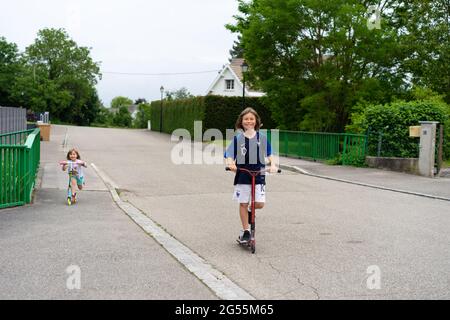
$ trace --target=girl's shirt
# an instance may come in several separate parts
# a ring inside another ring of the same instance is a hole
[[[80,178],[84,176],[82,163],[74,162],[70,160],[67,160],[67,168],[68,172],[74,171],[73,170],[77,172],[76,176],[77,176]]]
[[[225,158],[232,158],[235,160],[237,168],[244,168],[253,171],[258,171],[265,168],[265,158],[271,156],[272,152],[270,143],[268,141],[266,136],[257,131],[254,137],[249,139],[241,133],[233,138],[231,143],[226,150],[225,154]],[[251,177],[248,173],[237,170],[234,181],[234,185],[239,184],[251,184]],[[263,172],[262,174],[256,177],[256,184],[265,184],[265,176]]]

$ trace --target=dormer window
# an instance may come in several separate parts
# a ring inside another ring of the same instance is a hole
[[[225,80],[226,90],[233,90],[234,88],[234,80]]]

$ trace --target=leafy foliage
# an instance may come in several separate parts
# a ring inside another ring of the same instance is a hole
[[[8,63],[0,62],[0,82],[4,79],[8,79],[8,85],[0,85],[6,92],[0,92],[3,101],[7,100],[11,105],[22,106],[37,112],[49,111],[53,120],[84,125],[88,125],[95,120],[100,108],[100,102],[95,87],[100,75],[99,63],[93,61],[90,55],[90,49],[86,47],[79,47],[68,35],[63,29],[41,29],[32,45],[28,46],[23,54],[18,55],[16,45],[6,46],[3,38],[0,42],[0,57],[7,51]],[[9,68],[3,68],[7,63]]]
[[[186,99],[194,97],[188,90],[187,88],[183,87],[182,88],[172,91],[166,91],[166,98],[168,101],[177,100]]]
[[[353,122],[351,128],[358,128],[362,131],[368,132],[368,155],[377,155],[378,143],[381,135],[382,143],[381,152],[381,156],[390,157],[418,157],[419,147],[419,143],[418,138],[409,137],[409,126],[414,126],[419,125],[419,121],[437,121],[443,124],[449,124],[450,111],[450,107],[442,101],[430,100],[418,100],[414,101],[399,101],[383,105],[368,105],[360,114],[352,116]],[[445,153],[450,156],[450,150],[447,145]],[[449,131],[447,127],[447,136]]]
[[[231,31],[240,35],[245,58],[250,66],[249,80],[267,93],[265,99],[280,129],[342,132],[356,105],[385,104],[405,96],[412,84],[427,86],[448,97],[450,76],[449,45],[448,1],[415,0],[411,1],[391,1],[323,0],[287,0],[283,1],[263,0],[238,0],[240,15],[234,16],[236,23],[225,26]],[[368,28],[368,9],[371,4],[377,6],[381,12],[381,30]]]
[[[140,103],[138,107],[138,112],[134,121],[133,126],[137,128],[147,128],[148,122],[148,120],[151,120],[151,104],[149,103]]]
[[[118,111],[114,114],[112,121],[113,126],[124,127],[131,127],[132,125],[132,118],[130,113],[126,107],[122,106],[120,106]]]
[[[188,129],[192,137],[194,132],[194,121],[203,121],[202,127],[204,131],[211,128],[219,129],[225,137],[226,129],[234,129],[236,120],[242,110],[242,98],[238,97],[229,97],[209,95],[205,97],[196,97],[188,99],[168,101],[163,100],[162,115],[163,120],[162,131],[168,133],[172,133],[175,129],[182,128]],[[246,107],[252,107],[257,111],[261,118],[264,125],[263,129],[269,129],[274,127],[274,123],[271,117],[271,113],[265,106],[260,98],[246,98]],[[161,105],[161,101],[154,101],[151,105],[152,130],[159,131]]]
[[[130,99],[126,97],[120,96],[116,96],[118,97],[113,98],[111,102],[111,108],[118,108],[123,107],[121,106],[127,107],[133,104],[133,101]]]
[[[15,105],[14,101],[11,96],[12,87],[16,78],[20,74],[21,65],[19,60],[19,56],[18,49],[16,44],[7,42],[4,37],[0,37],[0,105],[5,106]]]

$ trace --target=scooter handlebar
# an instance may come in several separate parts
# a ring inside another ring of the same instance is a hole
[[[231,171],[231,170],[228,166],[227,168],[226,166],[225,171]],[[279,169],[278,168],[277,173],[281,173],[282,171],[283,170]]]

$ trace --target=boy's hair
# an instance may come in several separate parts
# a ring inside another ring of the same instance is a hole
[[[252,108],[250,107],[248,107],[242,111],[238,118],[236,122],[235,127],[236,130],[240,129],[244,131],[245,131],[243,126],[242,124],[243,118],[246,114],[251,113],[255,116],[256,122],[255,126],[255,130],[259,130],[261,126],[261,121],[260,117],[256,111]]]
[[[74,152],[77,154],[77,159],[80,160],[81,158],[79,152],[74,148],[73,148],[69,150],[67,154],[67,160],[70,160],[70,155],[73,151]]]

